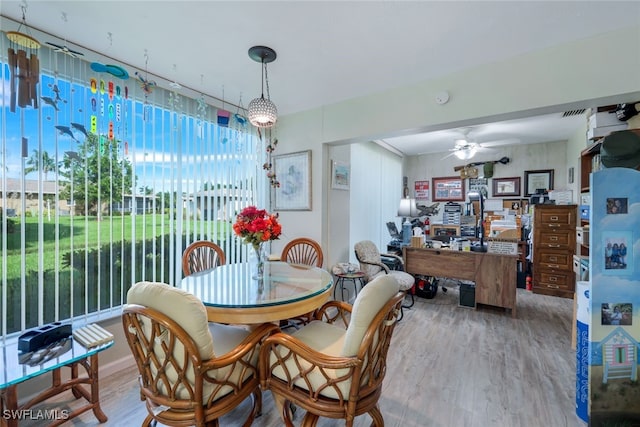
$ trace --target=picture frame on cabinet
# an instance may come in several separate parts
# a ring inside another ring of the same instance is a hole
[[[628,214],[628,198],[606,198],[606,214]]]
[[[610,275],[627,275],[631,274],[634,266],[633,240],[631,231],[611,231],[602,233],[602,253],[604,264],[603,274]]]
[[[605,302],[601,304],[601,324],[606,325],[619,326],[617,325],[632,326],[633,310],[633,304],[630,302]]]

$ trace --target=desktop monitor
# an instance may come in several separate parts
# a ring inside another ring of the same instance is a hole
[[[395,239],[399,240],[401,239],[401,235],[397,228],[396,224],[393,222],[387,222],[386,224],[390,235],[391,235],[392,239],[397,240]]]

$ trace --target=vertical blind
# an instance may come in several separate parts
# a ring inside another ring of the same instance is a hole
[[[206,103],[204,96],[194,99],[156,86],[147,92],[132,70],[127,70],[131,77],[125,80],[104,72],[95,72],[87,62],[54,51],[44,46],[39,49],[40,73],[38,85],[38,107],[10,107],[19,85],[6,55],[10,44],[3,32],[0,39],[2,91],[0,130],[1,145],[0,200],[0,259],[2,336],[55,321],[93,317],[97,319],[118,313],[130,286],[138,280],[151,280],[174,284],[181,279],[181,253],[190,242],[203,239],[218,242],[226,252],[229,263],[246,257],[246,247],[233,234],[231,226],[237,212],[246,205],[265,205],[267,184],[262,171],[265,153],[263,142],[255,136],[239,110],[227,124],[218,125],[217,110]]]

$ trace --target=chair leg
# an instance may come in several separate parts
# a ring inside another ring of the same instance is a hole
[[[289,401],[285,400],[281,403],[283,403],[282,409],[282,413],[281,415],[286,427],[295,427],[292,421],[293,416],[295,412],[294,409],[295,408],[293,404]]]
[[[252,409],[248,417],[243,424],[243,427],[250,427],[257,416],[261,415],[262,405],[262,395],[259,387],[254,390],[251,396],[252,404]]]
[[[319,419],[319,416],[315,414],[309,413],[311,412],[306,412],[301,424],[301,427],[316,427]]]
[[[382,414],[380,410],[379,405],[377,405],[369,411],[369,415],[371,416],[372,420],[371,427],[384,427],[384,420]]]
[[[141,426],[143,427],[147,427],[151,426],[155,427],[157,425],[157,421],[149,414],[144,420]]]

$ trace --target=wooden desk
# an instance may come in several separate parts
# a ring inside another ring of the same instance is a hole
[[[511,309],[512,317],[516,316],[516,291],[517,285],[516,270],[517,256],[465,251],[456,251],[441,249],[429,249],[405,247],[403,253],[406,273],[473,281],[475,282],[475,299],[477,304],[483,304]]]
[[[320,268],[303,265],[290,264],[283,262],[266,262],[263,282],[251,278],[251,269],[249,264],[241,263],[225,265],[209,270],[192,274],[182,279],[179,287],[197,296],[205,305],[209,321],[236,324],[253,324],[277,321],[296,317],[313,311],[327,301],[330,295],[333,282],[331,274]]]

